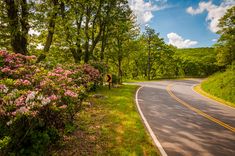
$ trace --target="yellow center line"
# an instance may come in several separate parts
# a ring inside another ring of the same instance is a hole
[[[166,89],[167,91],[170,95],[170,96],[183,105],[191,110],[204,117],[208,119],[213,122],[214,122],[227,129],[233,132],[235,132],[235,127],[229,125],[209,115],[198,109],[194,107],[182,100],[177,97],[173,93],[171,90],[171,86],[174,84],[169,84]]]

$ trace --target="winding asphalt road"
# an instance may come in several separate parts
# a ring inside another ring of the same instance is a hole
[[[193,86],[199,83],[200,80],[163,80],[165,81],[147,82],[136,83],[142,86],[137,93],[137,99],[140,110],[147,121],[157,139],[168,156],[235,156],[235,109],[225,105],[218,103],[199,94],[193,91]]]

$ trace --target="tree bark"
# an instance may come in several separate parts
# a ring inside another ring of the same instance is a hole
[[[58,5],[58,0],[53,0],[53,12],[51,17],[49,21],[48,32],[47,38],[45,43],[44,50],[43,49],[44,53],[39,56],[37,62],[37,63],[42,61],[46,58],[46,54],[49,52],[52,42],[54,33],[55,27],[56,22],[55,21],[58,13],[57,12],[56,8]]]
[[[118,72],[119,84],[123,83],[122,82],[122,66],[121,68],[122,64],[122,60],[120,57],[118,60]]]
[[[27,1],[25,0],[23,0],[18,3],[14,0],[5,0],[6,5],[7,9],[7,14],[9,22],[10,31],[11,39],[11,45],[14,52],[24,54],[22,55],[26,55],[27,53],[27,36],[29,28],[28,23],[28,10]],[[22,17],[20,18],[18,14],[19,14],[19,8],[18,10],[19,5],[20,4],[21,8],[21,13]],[[21,28],[23,29],[20,29]]]
[[[28,53],[27,48],[27,37],[29,29],[28,16],[29,14],[28,10],[29,12],[28,7],[27,0],[21,0],[22,15],[21,22],[22,30],[21,43],[22,49],[26,55]]]
[[[74,58],[75,60],[75,62],[79,63],[81,60],[82,55],[81,40],[80,34],[82,21],[83,19],[83,14],[81,14],[79,18],[79,21],[77,16],[76,18],[76,25],[77,27],[76,32],[77,30],[76,45],[77,49],[76,50],[76,58]],[[75,11],[75,12],[78,17],[78,11]]]
[[[90,39],[88,31],[89,31],[90,14],[90,9],[87,5],[86,10],[86,16],[85,27],[85,31],[84,29],[85,33],[86,40],[85,42],[85,46],[84,61],[86,63],[88,63],[89,59],[89,54],[90,56],[89,52],[90,54],[89,49],[89,45]]]
[[[101,49],[100,54],[100,60],[103,61],[104,57],[104,53],[106,45],[106,40],[107,36],[106,35],[105,30],[104,28],[102,35]]]

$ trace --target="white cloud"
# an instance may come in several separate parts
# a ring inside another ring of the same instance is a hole
[[[153,12],[156,11],[164,9],[168,7],[166,3],[167,3],[167,0],[155,0],[155,3],[150,0],[147,2],[143,0],[128,0],[129,4],[130,7],[136,16],[137,18],[137,23],[143,25],[147,23],[154,17]]]
[[[149,22],[154,16],[153,15],[150,11],[148,11],[144,12],[144,13],[142,21],[143,20],[142,22],[145,23]]]
[[[213,42],[217,42],[217,39],[212,39]]]
[[[167,43],[174,45],[172,46],[176,46],[178,48],[188,48],[192,46],[197,44],[199,42],[195,41],[192,41],[188,39],[184,39],[179,35],[176,33],[172,32],[168,34],[167,35],[167,36],[169,40],[169,42]]]
[[[206,20],[209,23],[208,28],[213,32],[217,32],[219,29],[218,25],[219,23],[219,19],[224,16],[224,15],[226,12],[226,10],[230,8],[234,5],[235,5],[235,1],[233,0],[224,0],[220,5],[216,5],[211,2],[213,1],[204,2],[200,2],[198,6],[199,7],[195,9],[192,7],[188,7],[186,10],[186,12],[192,15],[200,14],[206,11],[208,12]]]

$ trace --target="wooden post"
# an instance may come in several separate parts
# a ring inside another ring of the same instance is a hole
[[[107,76],[107,81],[109,84],[109,91],[111,89],[112,77],[112,75],[110,74],[105,75]]]

